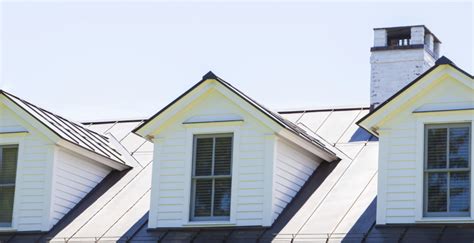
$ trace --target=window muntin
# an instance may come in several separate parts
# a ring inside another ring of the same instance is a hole
[[[429,125],[425,126],[425,151],[424,182],[425,180],[424,213],[425,216],[470,216],[470,195],[471,191],[470,184],[471,178],[470,174],[471,140],[471,129],[470,124],[451,124],[447,125]]]
[[[16,176],[18,155],[18,145],[0,145],[0,227],[10,227],[12,223],[13,209]]]
[[[213,135],[200,135],[194,137],[192,184],[191,220],[195,221],[222,220],[229,220],[230,216],[231,184],[231,174],[233,143],[233,138],[232,134],[217,134]]]

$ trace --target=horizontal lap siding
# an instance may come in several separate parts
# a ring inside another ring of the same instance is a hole
[[[386,184],[386,207],[385,211],[387,223],[405,223],[414,222],[415,214],[415,208],[416,172],[416,151],[415,122],[410,120],[401,122],[393,126],[391,130],[389,144],[383,146],[389,146],[388,151],[385,182]]]
[[[111,170],[110,169],[69,152],[59,148],[57,151],[54,173],[54,182],[52,196],[53,199],[51,217],[51,225],[55,224],[77,204],[82,199],[99,183],[104,179]]]
[[[30,231],[43,229],[43,222],[48,206],[45,202],[48,185],[48,178],[50,174],[48,165],[52,151],[52,145],[43,137],[26,125],[24,121],[7,108],[0,103],[0,132],[17,131],[27,130],[29,133],[23,137],[17,168],[17,177],[15,189],[15,205],[13,217],[19,231]]]
[[[48,184],[48,178],[45,178],[50,174],[48,165],[49,161],[48,151],[52,151],[52,146],[48,144],[45,140],[40,137],[33,134],[29,134],[25,138],[23,146],[22,161],[18,161],[17,174],[18,173],[15,191],[16,197],[19,202],[15,204],[19,207],[15,210],[17,221],[17,226],[19,231],[38,230],[43,228],[43,224],[44,216],[48,207],[45,202]]]
[[[191,163],[191,161],[186,161],[186,132],[185,127],[175,126],[167,131],[160,148],[158,174],[158,185],[154,185],[158,188],[157,211],[157,223],[158,227],[178,227],[182,226],[185,209],[190,205],[184,205],[185,198],[191,195],[186,195],[185,180],[190,180],[190,178],[184,174],[185,167],[185,163]],[[238,163],[238,176],[239,180],[236,186],[237,195],[232,195],[232,200],[236,200],[235,219],[237,225],[261,225],[263,218],[264,171],[265,149],[265,138],[264,133],[258,126],[247,124],[242,125],[240,133],[240,141],[238,155],[239,160],[232,163]]]
[[[265,136],[258,127],[247,124],[242,128],[240,140],[239,166],[238,170],[239,172],[238,193],[237,198],[233,197],[237,200],[236,207],[236,221],[237,225],[261,225],[263,220],[264,198],[263,200],[264,190],[265,144]]]
[[[158,189],[157,214],[158,227],[170,227],[180,226],[183,216],[184,209],[185,173],[184,175],[185,166],[184,162],[185,158],[185,146],[186,142],[184,129],[177,126],[169,131],[161,146],[159,157],[159,161],[158,176],[159,180],[158,185],[152,185]]]
[[[287,205],[293,199],[300,189],[320,164],[321,160],[308,152],[291,144],[282,140],[278,140],[276,159],[276,165],[274,183],[274,199],[272,216],[274,221]]]

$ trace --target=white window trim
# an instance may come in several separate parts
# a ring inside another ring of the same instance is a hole
[[[12,222],[11,226],[1,227],[0,225],[0,232],[11,231],[15,231],[18,227],[18,223],[19,197],[18,189],[20,182],[20,174],[19,172],[23,162],[24,138],[28,133],[4,133],[0,135],[0,145],[18,145],[17,171],[15,181],[15,187],[14,202],[13,209]]]
[[[213,188],[211,198],[211,211],[212,215],[215,209],[213,208],[216,189],[214,184],[216,179],[220,176],[214,175],[215,161],[215,152],[217,142],[216,138],[228,138],[230,137],[232,141],[231,145],[233,150],[233,133],[214,133],[216,134],[195,135],[193,139],[193,161],[191,181],[195,180],[196,181],[200,179],[198,175],[193,175],[196,166],[197,143],[198,139],[203,138],[213,138],[212,171],[212,175],[208,176],[213,179]],[[195,185],[192,181],[191,188],[192,186],[191,195],[191,199],[190,203],[191,209],[191,217],[190,217],[193,222],[227,222],[229,217],[225,216],[217,216],[213,215],[204,217],[200,217],[192,216],[195,214],[195,210],[196,200],[195,196],[196,192]],[[232,167],[230,170],[230,175],[222,175],[224,178],[232,180]],[[231,157],[230,165],[231,167],[234,162]]]
[[[423,204],[423,211],[424,217],[429,218],[464,218],[471,214],[470,213],[472,209],[470,208],[469,212],[465,213],[457,212],[427,212],[429,204],[428,199],[427,187],[428,187],[426,175],[431,172],[427,168],[427,156],[428,130],[431,129],[441,128],[442,129],[447,129],[447,145],[448,147],[446,151],[447,155],[447,163],[449,166],[449,151],[450,153],[449,144],[450,138],[449,129],[461,127],[465,128],[467,127],[471,131],[470,123],[445,123],[441,124],[426,124],[424,134],[425,138],[424,143],[424,161],[423,159],[424,167],[424,175]],[[461,168],[463,172],[471,172],[471,160],[469,159],[468,168]],[[449,174],[453,172],[453,169],[448,167],[449,168],[442,169],[442,172]],[[450,203],[449,198],[450,193],[448,192],[448,196],[447,207],[448,205],[447,211],[449,211],[449,207]],[[469,188],[469,196],[472,192],[472,188]],[[473,180],[469,176],[469,181]],[[448,186],[447,190],[452,189]],[[470,137],[469,142],[472,141]],[[448,185],[450,184],[448,178]]]
[[[474,133],[472,130],[474,123],[472,116],[469,111],[465,114],[454,113],[452,114],[444,114],[440,116],[435,113],[418,113],[415,115],[416,119],[416,164],[415,197],[415,222],[420,223],[426,223],[430,222],[441,223],[451,223],[470,222],[474,221],[474,215],[473,211],[474,207],[474,194],[472,190],[474,187],[474,180],[471,179],[471,190],[470,207],[471,209],[470,216],[462,217],[427,217],[423,215],[424,209],[424,155],[425,149],[424,145],[425,137],[425,125],[445,124],[464,123],[471,123],[471,150],[474,151],[474,142],[472,142],[474,138]],[[472,157],[474,153],[471,151],[471,164],[474,161]],[[471,178],[474,176],[474,170],[471,169]]]
[[[184,172],[186,179],[184,185],[185,189],[184,194],[184,208],[182,218],[182,225],[185,226],[222,225],[236,225],[236,206],[238,194],[238,182],[239,180],[238,163],[240,139],[240,134],[241,126],[216,126],[210,123],[205,126],[202,124],[198,127],[190,125],[185,125],[186,140],[185,151],[185,161]],[[232,173],[231,194],[231,201],[230,216],[228,221],[192,221],[190,216],[191,204],[191,185],[193,157],[194,136],[198,135],[217,134],[219,133],[232,133],[233,135]]]

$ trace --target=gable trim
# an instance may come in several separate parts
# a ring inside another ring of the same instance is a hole
[[[4,97],[4,100],[9,103],[3,103],[10,109],[14,108],[12,112],[16,113],[20,111],[25,114],[20,116],[21,118],[26,120],[26,116],[33,119],[34,122],[41,126],[38,127],[39,132],[55,143],[59,145],[74,151],[82,153],[86,156],[93,159],[98,162],[106,165],[114,169],[120,170],[124,170],[130,168],[124,161],[117,157],[118,160],[106,157],[107,156],[97,153],[97,152],[83,146],[73,143],[74,139],[71,141],[52,129],[40,119],[27,110],[13,99],[9,96],[11,96],[23,102],[27,102],[13,95],[2,90],[0,90],[0,97]],[[46,120],[47,120],[44,115],[33,109],[32,109],[36,114]],[[55,123],[50,123],[54,126],[59,129]],[[106,136],[98,134],[100,136],[108,139]],[[37,109],[42,109],[31,104],[33,106]],[[99,148],[101,149],[108,150],[105,148]],[[77,125],[73,124],[71,126]],[[14,110],[19,109],[16,111]]]
[[[209,72],[203,76],[202,80],[197,83],[159,111],[139,126],[132,131],[132,132],[141,136],[146,136],[150,134],[140,134],[141,130],[145,128],[149,123],[167,110],[174,105],[180,100],[197,88],[202,84],[208,80],[215,80],[219,84],[225,87],[227,89],[223,90],[220,86],[214,88],[225,95],[225,92],[229,91],[236,95],[254,108],[261,112],[268,118],[291,133],[297,136],[304,141],[313,145],[317,147],[323,153],[327,154],[323,157],[328,161],[332,161],[337,159],[337,155],[333,152],[322,143],[316,139],[306,134],[303,131],[299,132],[299,128],[293,124],[289,125],[290,121],[284,121],[284,118],[279,118],[278,115],[261,105],[227,82],[217,76],[211,72]],[[321,157],[321,153],[317,154]]]
[[[362,125],[362,123],[385,107],[395,99],[400,96],[413,86],[430,74],[437,68],[444,67],[444,69],[441,69],[440,72],[448,67],[453,68],[472,80],[473,76],[461,69],[455,65],[450,60],[443,56],[437,61],[435,65],[426,71],[397,92],[378,106],[372,111],[367,114],[355,123],[370,133],[378,137],[378,134],[370,129]],[[467,85],[463,78],[459,78],[459,80],[462,84]],[[445,74],[437,78],[443,78],[443,76],[454,75],[457,74],[449,73],[450,74]],[[448,69],[447,72],[451,72]]]

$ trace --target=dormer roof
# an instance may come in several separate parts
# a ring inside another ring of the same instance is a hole
[[[55,135],[62,141],[66,142],[65,144],[85,150],[86,154],[91,153],[99,156],[100,160],[104,161],[110,166],[122,170],[129,167],[123,154],[117,151],[111,141],[112,138],[97,133],[84,127],[83,125],[71,121],[65,118],[33,104],[3,90],[0,90],[0,95],[3,96],[41,124]]]

